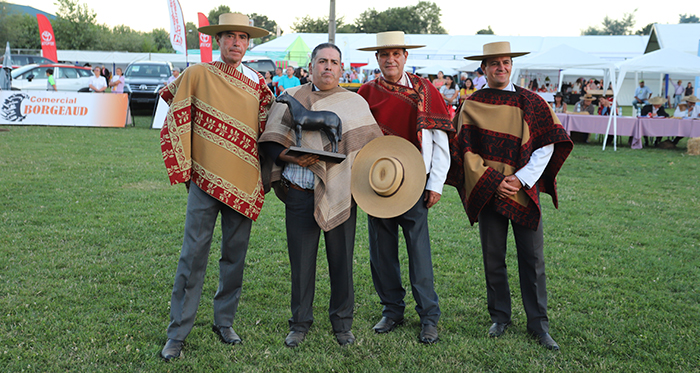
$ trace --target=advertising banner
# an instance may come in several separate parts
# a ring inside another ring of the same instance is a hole
[[[170,34],[170,39],[173,49],[187,55],[186,36],[185,23],[182,15],[182,11],[178,0],[166,0],[169,12]]]
[[[57,49],[55,41],[54,33],[50,22],[47,17],[41,14],[37,14],[37,18],[39,29],[42,52],[42,56],[54,62],[58,62],[57,55]]]
[[[109,93],[105,94],[97,93],[62,92],[40,91],[0,91],[0,125],[40,125],[63,126],[112,127],[125,127],[128,105],[128,95]]]
[[[200,55],[202,63],[207,63],[212,61],[212,38],[210,35],[199,33],[200,49]],[[209,25],[208,18],[202,13],[198,13],[199,28]]]

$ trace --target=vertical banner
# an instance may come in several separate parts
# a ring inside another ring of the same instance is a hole
[[[57,62],[57,51],[54,34],[51,24],[45,16],[41,14],[37,14],[38,26],[39,26],[40,38],[42,50],[42,56],[54,62]]]
[[[181,52],[187,55],[186,35],[185,24],[180,5],[178,0],[166,0],[169,12],[170,34],[170,41],[174,50]]]
[[[207,63],[212,61],[212,37],[209,35],[199,32],[200,51],[201,63]],[[208,18],[204,14],[200,12],[198,16],[199,27],[209,26]]]

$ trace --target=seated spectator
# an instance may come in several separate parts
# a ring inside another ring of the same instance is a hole
[[[462,87],[460,88],[459,97],[460,102],[464,100],[477,90],[476,89],[473,82],[471,78],[466,78]]]
[[[270,90],[273,94],[274,95],[276,90],[273,81],[273,73],[270,71],[266,71],[264,76],[265,78],[266,84]]]
[[[685,96],[690,96],[694,95],[694,89],[691,82],[688,82],[687,86],[685,90]]]
[[[649,99],[653,93],[649,88],[645,86],[645,82],[642,80],[640,80],[639,85],[636,89],[634,99],[632,103],[633,106],[636,110],[639,106],[648,105],[649,103]]]
[[[598,115],[607,116],[611,115],[612,111],[612,96],[604,97],[606,96],[600,96],[599,99]]]
[[[683,118],[700,118],[700,106],[695,104],[700,101],[695,95],[691,95],[683,98],[684,103],[679,104],[674,113],[672,117]]]
[[[641,111],[641,116],[647,116],[651,118],[660,117],[670,117],[665,111],[663,107],[666,100],[661,97],[654,97],[649,100],[649,104],[644,106]],[[656,137],[654,144],[655,148],[661,141],[661,137]],[[644,136],[645,146],[649,146],[649,136]]]
[[[575,108],[575,112],[580,113],[588,113],[589,115],[593,115],[595,111],[595,107],[592,103],[595,99],[593,95],[587,93],[577,102]]]
[[[564,97],[562,93],[561,92],[557,92],[554,96],[554,102],[550,105],[552,105],[552,109],[557,113],[566,113],[567,111],[567,105],[564,101]]]

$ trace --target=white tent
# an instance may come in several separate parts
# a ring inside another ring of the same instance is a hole
[[[672,73],[694,75],[700,75],[700,57],[686,53],[670,48],[665,48],[648,53],[638,57],[621,62],[617,64],[619,71],[617,79],[617,83],[614,88],[615,93],[619,90],[625,77],[628,72],[634,72],[657,73],[661,74]],[[614,121],[614,131],[613,135],[616,135],[616,117],[611,115],[606,133],[606,138],[609,132],[610,120]],[[617,96],[613,97],[613,108],[616,104]],[[605,140],[603,143],[603,150],[605,147]]]
[[[446,66],[440,65],[434,65],[430,66],[424,67],[415,71],[419,74],[437,75],[441,71],[445,75],[455,76],[457,74],[457,70],[451,68]]]
[[[606,73],[606,81],[614,81],[614,71],[615,67],[613,63],[604,60],[598,57],[569,46],[565,44],[560,44],[541,53],[531,55],[527,55],[514,61],[514,70],[511,79],[517,79],[521,70],[559,70],[572,68],[603,69]],[[558,87],[561,87],[562,83],[563,74],[559,73],[559,78]]]

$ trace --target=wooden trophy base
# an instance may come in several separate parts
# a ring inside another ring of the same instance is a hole
[[[292,156],[298,156],[306,154],[311,154],[319,156],[319,159],[322,161],[334,163],[341,163],[346,159],[346,155],[342,154],[324,151],[320,150],[309,149],[293,146],[287,150],[285,154]]]

